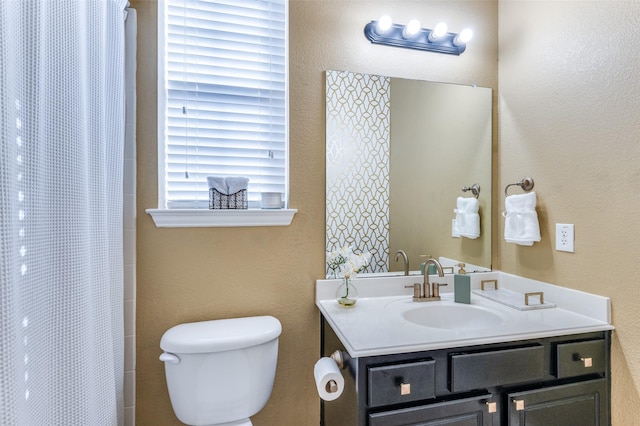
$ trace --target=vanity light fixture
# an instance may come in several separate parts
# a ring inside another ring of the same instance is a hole
[[[463,30],[460,34],[447,32],[447,25],[444,23],[437,24],[434,29],[422,28],[417,20],[411,20],[407,25],[393,24],[390,17],[385,15],[378,21],[372,21],[365,26],[364,31],[365,35],[372,43],[448,54],[459,55],[465,51],[467,42],[472,38],[472,31],[468,29]]]

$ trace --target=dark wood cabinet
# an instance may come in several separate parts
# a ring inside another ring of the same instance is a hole
[[[355,358],[346,357],[346,366],[343,372],[345,387],[343,394],[336,401],[322,401],[321,424],[325,426],[401,426],[405,425],[492,426],[547,426],[551,425],[576,426],[604,426],[610,424],[610,331],[588,333],[447,349]],[[328,356],[336,350],[346,351],[327,322],[322,319],[322,356]]]

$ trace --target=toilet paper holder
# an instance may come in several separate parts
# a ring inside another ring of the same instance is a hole
[[[317,360],[314,366],[314,376],[318,393],[321,399],[328,401],[332,401],[340,397],[344,389],[345,384],[343,375],[341,371],[346,365],[345,360],[348,359],[348,355],[339,351],[335,351],[331,356],[324,356]]]
[[[335,350],[330,356],[330,357],[337,365],[340,370],[342,370],[346,368],[346,362],[350,358],[349,355],[339,350]]]
[[[339,350],[335,350],[330,356],[330,357],[336,364],[341,371],[346,367],[345,361],[348,360],[349,356],[350,355],[346,354]],[[339,387],[335,380],[331,380],[325,385],[325,390],[329,393],[333,393],[337,392]]]

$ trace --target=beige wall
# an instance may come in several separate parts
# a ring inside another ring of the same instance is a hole
[[[255,425],[318,425],[319,407],[311,370],[319,351],[319,316],[313,304],[314,280],[324,275],[324,69],[335,69],[467,84],[498,88],[498,3],[494,1],[321,1],[290,0],[291,206],[299,210],[291,226],[283,228],[157,229],[143,209],[157,207],[156,137],[156,2],[141,0],[132,3],[139,10],[138,73],[137,374],[137,425],[177,425],[167,394],[162,364],[158,361],[160,337],[165,330],[180,322],[271,313],[283,322],[278,370],[272,399],[254,419]],[[530,174],[536,181],[543,241],[530,248],[510,246],[497,236],[503,225],[494,211],[495,268],[612,297],[615,332],[613,352],[614,425],[638,424],[640,378],[639,269],[635,255],[640,237],[639,212],[640,96],[637,19],[640,14],[640,2],[546,2],[500,1],[500,146],[493,175],[498,176],[495,202],[503,203],[502,187]],[[371,45],[363,36],[364,24],[389,12],[398,23],[416,16],[426,23],[446,18],[452,31],[473,24],[475,36],[467,51],[459,57]],[[551,243],[554,223],[576,223],[576,254],[554,252]]]
[[[640,1],[501,1],[499,10],[500,48],[499,158],[499,189],[530,174],[535,180],[542,241],[529,248],[507,244],[501,237],[497,249],[498,269],[610,297],[612,302],[615,330],[613,344],[613,425],[640,425],[640,308],[640,269],[638,265],[640,226],[638,215],[640,208],[640,97],[640,33],[638,29]],[[555,223],[575,223],[575,253],[556,252],[554,247]],[[501,190],[500,205],[505,201]]]
[[[283,323],[278,369],[272,397],[264,410],[254,417],[255,425],[318,425],[319,405],[312,374],[313,365],[319,354],[319,316],[313,302],[315,280],[324,275],[325,214],[324,210],[325,134],[324,70],[333,69],[478,85],[497,88],[497,2],[415,1],[386,2],[356,1],[290,1],[290,102],[291,206],[299,210],[291,226],[282,228],[157,229],[144,209],[157,207],[156,100],[156,3],[149,1],[134,1],[133,6],[139,9],[138,74],[138,212],[137,363],[136,415],[138,425],[178,425],[168,399],[162,363],[158,361],[160,338],[165,330],[181,322],[272,313]],[[473,24],[476,34],[473,47],[459,57],[371,45],[363,34],[364,24],[388,12],[401,23],[417,16],[426,21],[446,18],[453,30]]]

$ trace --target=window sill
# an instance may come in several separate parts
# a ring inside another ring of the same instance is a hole
[[[293,217],[298,209],[266,209],[226,210],[184,209],[147,209],[146,212],[151,215],[157,227],[242,227],[265,226],[288,226],[292,223]]]

